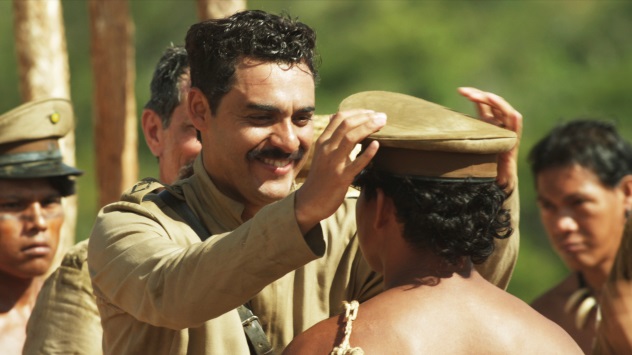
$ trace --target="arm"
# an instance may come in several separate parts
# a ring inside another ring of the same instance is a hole
[[[479,116],[482,120],[499,126],[515,132],[518,139],[515,148],[499,156],[497,181],[501,186],[506,185],[506,191],[512,193],[505,203],[505,207],[511,211],[511,224],[513,228],[513,233],[509,238],[496,241],[496,250],[484,264],[476,265],[477,270],[490,282],[504,289],[507,287],[517,260],[519,245],[519,203],[517,161],[523,123],[522,115],[500,96],[473,88],[459,88],[459,92],[476,105]]]
[[[355,144],[385,124],[385,115],[360,110],[336,114],[318,142],[310,175],[297,193],[263,208],[251,219],[230,233],[220,234],[202,244],[189,228],[156,210],[150,210],[147,203],[122,202],[106,206],[98,215],[89,246],[90,270],[96,295],[139,320],[153,325],[177,329],[195,327],[244,303],[272,281],[324,254],[325,244],[319,222],[332,214],[342,204],[347,189],[353,178],[371,159],[377,147],[363,157],[350,162],[348,156]],[[144,192],[152,187],[143,187]]]
[[[311,249],[300,232],[293,213],[294,195],[264,208],[250,220],[232,232],[216,235],[203,243],[185,224],[167,216],[151,202],[146,202],[141,205],[127,202],[122,202],[106,206],[99,214],[89,242],[90,270],[96,295],[105,302],[143,322],[158,326],[176,329],[195,327],[244,303],[268,284],[289,272],[322,255]],[[319,226],[308,233],[317,236],[321,234]]]

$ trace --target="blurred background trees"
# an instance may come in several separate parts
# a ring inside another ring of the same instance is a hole
[[[458,86],[473,86],[501,95],[523,113],[525,126],[520,156],[521,232],[521,253],[509,291],[528,302],[568,273],[548,244],[537,213],[532,179],[526,160],[528,149],[557,122],[577,117],[593,117],[614,120],[625,136],[632,140],[632,98],[632,40],[632,1],[538,1],[498,0],[494,1],[344,0],[293,1],[289,0],[248,0],[247,7],[279,13],[285,11],[316,29],[321,60],[320,81],[317,87],[317,113],[335,113],[338,102],[354,92],[368,90],[391,90],[418,96],[469,114],[475,115],[473,107],[455,92]],[[71,93],[77,118],[76,139],[77,166],[87,172],[79,181],[77,240],[87,239],[99,206],[96,200],[95,155],[93,141],[93,83],[90,53],[90,27],[87,1],[62,0],[71,78]],[[149,97],[149,83],[155,64],[163,50],[171,43],[182,44],[188,27],[197,21],[196,0],[133,0],[129,4],[135,28],[136,76],[135,89],[138,114]],[[17,63],[12,22],[12,1],[0,0],[0,112],[5,112],[20,104]],[[157,164],[141,138],[138,146],[140,177],[157,175]]]

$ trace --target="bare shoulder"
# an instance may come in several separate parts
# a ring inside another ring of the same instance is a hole
[[[283,352],[283,355],[288,355],[297,354],[304,355],[329,354],[332,350],[341,340],[341,331],[343,316],[337,316],[322,321],[313,326],[293,339]]]
[[[567,332],[557,324],[536,311],[523,301],[511,295],[506,295],[510,297],[498,316],[505,319],[503,328],[496,328],[498,338],[497,339],[509,349],[513,349],[513,352],[522,354],[527,353],[572,354],[584,354],[579,346]]]

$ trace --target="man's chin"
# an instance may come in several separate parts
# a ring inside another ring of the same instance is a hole
[[[266,199],[271,201],[277,201],[282,199],[288,196],[292,192],[293,181],[288,179],[284,179],[283,181],[270,181],[266,182],[260,186],[259,191],[261,195],[265,196]]]

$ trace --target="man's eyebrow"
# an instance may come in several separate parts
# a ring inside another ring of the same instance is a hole
[[[297,110],[297,112],[302,113],[311,113],[315,111],[315,107],[311,106],[306,106],[308,107],[304,107]]]
[[[278,113],[281,110],[277,107],[272,105],[258,104],[254,103],[250,103],[245,106],[249,109],[257,110],[261,111],[272,112]]]
[[[281,110],[277,107],[272,105],[258,104],[254,103],[250,103],[245,106],[249,109],[257,110],[261,111],[277,113],[281,112]],[[316,111],[314,106],[306,106],[296,110],[296,112],[303,113],[308,113]]]

